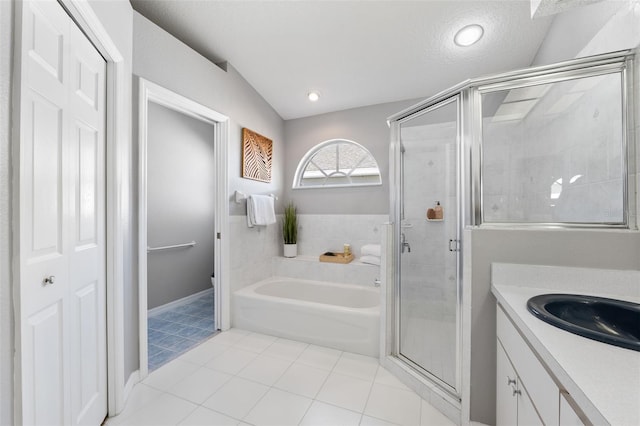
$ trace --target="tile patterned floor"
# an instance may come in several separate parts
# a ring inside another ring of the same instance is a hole
[[[452,426],[452,422],[380,366],[377,359],[237,329],[233,329],[217,335],[150,374],[143,382],[135,386],[124,410],[120,415],[109,419],[106,425],[232,425],[236,426],[289,425],[355,426],[432,425]]]
[[[214,317],[213,292],[211,291],[186,304],[174,308],[148,317],[148,359],[149,371],[152,371],[176,358],[183,353],[196,346],[213,335],[215,331]]]

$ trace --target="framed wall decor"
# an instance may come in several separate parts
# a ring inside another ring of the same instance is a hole
[[[264,182],[271,182],[272,157],[273,141],[247,128],[242,128],[242,177]]]

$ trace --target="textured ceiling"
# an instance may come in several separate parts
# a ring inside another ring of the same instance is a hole
[[[143,15],[214,62],[228,61],[274,108],[284,119],[289,119],[373,104],[430,96],[465,79],[530,65],[553,17],[531,19],[529,0],[471,1],[454,0],[392,1],[343,0],[339,1],[303,0],[296,1],[186,0],[131,0],[133,7]],[[453,44],[453,37],[457,30],[470,23],[480,23],[485,29],[484,37],[475,45],[463,48]],[[321,97],[317,103],[310,103],[305,96],[311,90],[320,91]]]

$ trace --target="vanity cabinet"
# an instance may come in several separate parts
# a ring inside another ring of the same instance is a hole
[[[545,368],[538,359],[498,304],[497,311],[497,353],[496,386],[496,425],[501,426],[527,425],[566,426],[579,425],[583,424]]]
[[[496,425],[543,425],[543,422],[537,414],[534,406],[528,394],[499,341],[497,342],[497,371],[496,399],[497,403],[496,412]]]

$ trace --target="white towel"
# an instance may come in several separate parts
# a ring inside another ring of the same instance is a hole
[[[361,255],[364,256],[368,256],[366,255],[372,256],[381,257],[381,245],[379,244],[368,244],[361,247]]]
[[[250,228],[256,225],[262,226],[274,224],[276,223],[276,219],[274,207],[274,200],[272,196],[254,195],[249,195],[247,198],[247,223]]]
[[[363,263],[371,264],[380,266],[381,261],[380,257],[368,255],[365,255],[360,257],[360,261]]]

